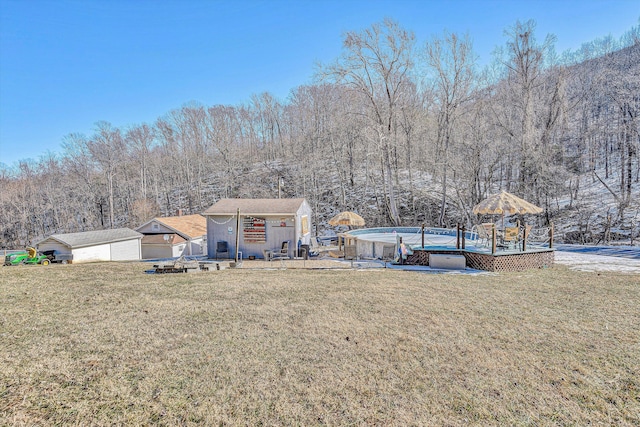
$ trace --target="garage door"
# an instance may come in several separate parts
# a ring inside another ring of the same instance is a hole
[[[133,239],[126,241],[111,243],[111,260],[115,261],[136,260],[140,260],[141,256],[140,245],[140,239]]]

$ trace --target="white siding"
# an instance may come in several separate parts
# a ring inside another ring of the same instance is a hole
[[[111,260],[116,261],[139,260],[141,259],[140,239],[134,239],[118,242],[110,243]]]
[[[87,262],[104,261],[111,261],[111,245],[107,243],[107,244],[98,245],[81,248],[77,248],[72,250],[73,256],[73,263]]]
[[[186,243],[187,242],[176,245],[175,244],[172,248],[173,253],[173,257],[178,257],[184,255],[188,255],[188,254],[185,249],[186,247]]]
[[[296,221],[295,228],[296,226],[295,240],[291,243],[297,248],[298,239],[303,244],[310,244],[311,237],[313,233],[313,224],[311,223],[312,215],[312,211],[310,206],[305,200],[297,212],[296,217]],[[308,228],[307,233],[303,234],[302,231],[302,217],[306,215],[308,223],[307,224]]]

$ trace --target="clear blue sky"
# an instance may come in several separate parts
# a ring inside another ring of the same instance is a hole
[[[556,52],[579,48],[581,44],[609,34],[617,38],[639,22],[640,0],[471,1],[385,0],[212,1],[198,0],[55,0],[0,0],[0,162],[12,167],[20,160],[61,153],[60,143],[65,135],[75,132],[91,134],[97,121],[107,121],[118,127],[154,122],[157,118],[193,100],[207,106],[219,104],[236,105],[249,103],[252,94],[268,92],[285,101],[292,88],[311,83],[316,62],[328,63],[341,53],[341,36],[344,31],[364,29],[388,16],[416,34],[418,46],[445,30],[469,34],[481,62],[489,62],[493,48],[505,44],[504,29],[520,21],[535,19],[539,41],[551,32],[557,36]]]

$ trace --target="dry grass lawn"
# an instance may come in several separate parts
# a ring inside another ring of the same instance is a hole
[[[439,275],[391,270],[228,270],[194,274],[146,275],[147,263],[100,263],[87,265],[0,267],[0,425],[421,425],[455,426],[470,425],[640,425],[640,276],[611,273],[580,273],[561,268],[495,275]]]

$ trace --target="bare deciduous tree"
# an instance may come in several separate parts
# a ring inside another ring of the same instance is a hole
[[[321,70],[322,77],[344,85],[355,91],[366,100],[368,107],[366,114],[370,121],[370,129],[380,150],[381,175],[389,216],[392,223],[398,225],[401,221],[397,203],[396,186],[392,177],[393,171],[392,160],[393,150],[397,144],[395,128],[397,122],[398,106],[406,95],[405,91],[409,85],[409,74],[413,66],[412,51],[415,38],[413,33],[403,29],[395,22],[386,18],[382,24],[374,24],[369,28],[359,32],[347,32],[344,37],[344,53],[337,62]]]
[[[455,34],[445,32],[442,38],[435,38],[425,46],[425,57],[430,82],[433,86],[433,92],[437,107],[437,155],[440,165],[441,189],[442,193],[439,220],[439,226],[445,226],[445,213],[447,201],[449,161],[449,157],[453,142],[454,132],[462,105],[470,99],[475,84],[474,71],[476,59],[473,53],[471,39],[467,36],[461,38]]]

